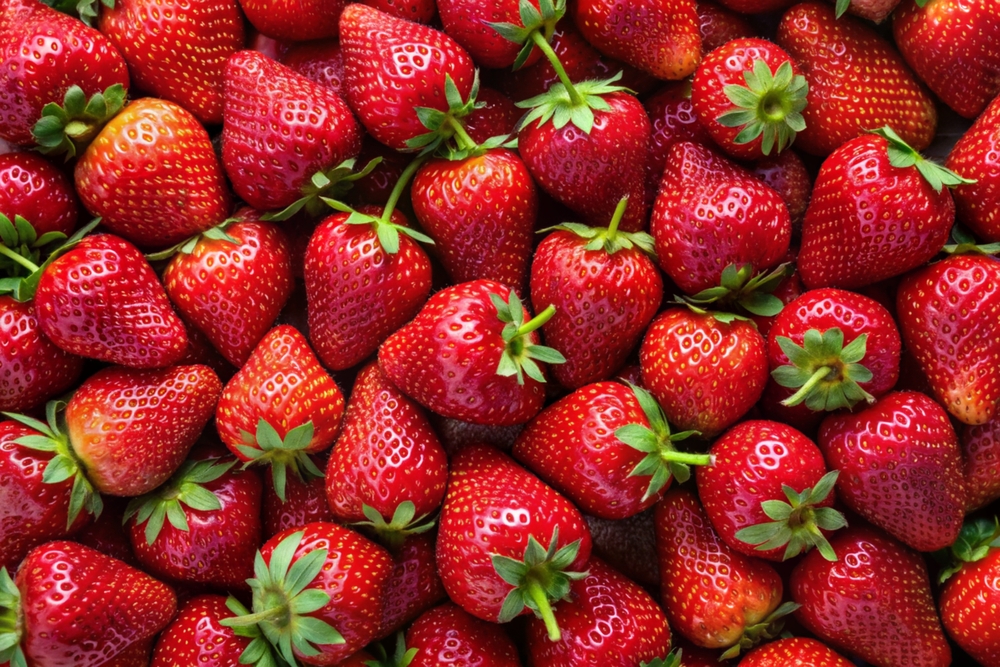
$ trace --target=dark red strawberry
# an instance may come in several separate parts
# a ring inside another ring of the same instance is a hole
[[[1000,96],[992,102],[971,127],[955,144],[946,161],[947,168],[974,182],[960,184],[951,191],[955,201],[958,219],[980,239],[990,242],[1000,241]]]
[[[858,17],[866,19],[876,24],[881,23],[888,17],[899,4],[901,0],[835,0],[836,14],[838,18],[846,12]]]
[[[786,150],[779,155],[756,162],[751,169],[752,173],[781,196],[788,209],[793,229],[793,236],[798,236],[799,229],[810,199],[812,187],[812,177],[802,160],[794,150]]]
[[[406,647],[415,652],[408,667],[461,667],[475,665],[479,667],[520,667],[516,646],[507,635],[504,628],[481,620],[467,613],[453,603],[448,602],[421,615],[406,633]]]
[[[269,538],[284,530],[315,522],[336,522],[326,497],[324,477],[290,475],[286,479],[283,499],[278,496],[271,477],[264,477],[263,518],[264,538]],[[310,457],[314,466],[319,470],[325,468],[326,460],[314,455]]]
[[[392,573],[386,584],[382,609],[382,619],[378,636],[382,638],[400,630],[424,612],[445,599],[447,595],[437,570],[436,561],[436,534],[432,532],[407,535],[401,544],[391,551],[394,565]]]
[[[484,68],[504,69],[516,64],[515,69],[532,65],[540,59],[541,53],[527,37],[519,43],[512,42],[500,34],[492,25],[500,23],[510,24],[526,32],[537,31],[546,39],[550,37],[557,21],[554,11],[545,12],[546,5],[553,6],[552,0],[502,0],[486,4],[470,0],[437,0],[438,10],[445,32],[466,49],[477,65]],[[523,54],[521,44],[527,42]]]
[[[787,637],[758,647],[749,652],[739,663],[740,667],[788,667],[792,665],[815,667],[852,667],[854,663],[834,651],[821,642],[808,637]]]
[[[477,93],[475,108],[469,114],[463,118],[464,129],[471,139],[478,144],[482,144],[493,137],[500,136],[506,137],[515,133],[517,126],[522,114],[513,101],[503,93],[491,88],[481,87]]]
[[[960,443],[962,448],[963,468],[966,490],[966,511],[969,512],[984,507],[1000,497],[1000,420],[994,419],[983,424],[973,426],[965,425],[960,432]]]
[[[709,0],[703,0],[696,5],[699,23],[699,30],[702,41],[702,56],[735,39],[755,36],[757,31],[744,16]]]
[[[342,95],[344,75],[343,70],[343,58],[339,42],[329,39],[295,43],[285,52],[280,61],[284,65],[301,75]]]
[[[198,665],[202,667],[235,667],[241,655],[252,639],[237,635],[233,629],[221,625],[218,621],[234,616],[226,605],[226,597],[219,595],[201,595],[190,599],[182,605],[177,615],[160,636],[154,649],[150,667],[176,667],[180,665]]]
[[[249,22],[261,33],[278,40],[299,41],[334,38],[338,36],[338,22],[347,0],[240,0],[240,5]]]
[[[711,139],[705,129],[698,121],[693,109],[691,98],[692,89],[690,81],[681,81],[667,84],[644,101],[645,110],[651,121],[652,131],[649,147],[649,158],[647,170],[647,200],[651,205],[657,194],[671,146],[676,142],[687,141],[707,145],[711,145]],[[699,3],[699,8],[706,6]]]
[[[593,553],[651,593],[658,592],[660,584],[658,558],[655,544],[654,509],[651,508],[626,519],[603,519],[585,515],[585,519],[591,532],[593,544]]]
[[[436,0],[366,0],[362,3],[399,18],[430,25],[437,17]]]
[[[48,232],[60,232],[68,236],[76,228],[80,207],[73,185],[64,173],[46,159],[34,153],[22,152],[0,155],[0,214],[13,221],[16,215],[25,218],[33,227],[39,237]]]

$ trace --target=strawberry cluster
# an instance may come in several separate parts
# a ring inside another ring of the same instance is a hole
[[[4,0],[0,23],[0,667],[603,666],[851,667],[1000,666],[1000,250],[1000,2],[985,0],[499,0]]]

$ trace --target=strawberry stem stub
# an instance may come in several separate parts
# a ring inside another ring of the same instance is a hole
[[[525,312],[522,302],[515,292],[511,291],[507,301],[498,295],[491,292],[490,298],[497,311],[500,321],[506,323],[501,335],[505,345],[496,372],[502,377],[517,376],[517,383],[524,385],[524,373],[538,382],[546,382],[543,372],[535,361],[551,364],[565,363],[566,359],[560,352],[550,347],[528,343],[526,336],[546,323],[555,313],[555,306],[551,305],[526,323],[524,319]]]
[[[832,411],[844,408],[850,408],[862,400],[872,403],[876,399],[861,387],[860,383],[871,381],[873,373],[859,362],[864,359],[867,349],[867,334],[862,334],[845,347],[842,329],[835,327],[822,332],[816,329],[810,329],[805,333],[802,347],[783,335],[776,338],[778,344],[791,363],[772,370],[772,376],[779,385],[797,391],[781,403],[786,406],[793,406],[804,402],[807,408],[814,411]]]
[[[724,87],[723,91],[734,106],[733,110],[723,113],[715,119],[722,125],[731,128],[741,128],[734,141],[738,144],[746,144],[760,138],[763,155],[769,155],[773,149],[780,153],[793,142],[797,133],[803,131],[806,127],[802,112],[807,104],[808,84],[804,76],[794,74],[791,63],[785,60],[774,73],[763,59],[756,59],[751,70],[743,72],[746,85],[731,84]]]
[[[940,193],[945,186],[952,187],[963,184],[971,184],[977,181],[965,178],[948,169],[925,158],[917,151],[910,146],[889,126],[871,131],[888,142],[887,153],[891,165],[898,168],[915,167],[924,179],[929,183],[936,193]]]
[[[237,445],[237,450],[248,459],[243,468],[256,464],[267,464],[271,466],[272,481],[276,494],[283,503],[287,499],[285,495],[287,472],[290,467],[304,482],[310,478],[318,478],[324,476],[310,458],[306,450],[313,440],[314,427],[311,421],[291,429],[283,439],[265,419],[260,418],[255,435],[245,431],[241,432],[245,445]]]
[[[52,101],[42,108],[42,115],[31,130],[42,154],[66,154],[67,159],[74,157],[90,143],[104,125],[114,117],[125,106],[126,92],[122,84],[114,84],[102,92],[95,93],[88,99],[80,86],[73,85],[65,93],[62,106]]]
[[[792,602],[786,602],[773,611],[769,616],[759,623],[746,628],[743,634],[737,642],[720,656],[720,661],[731,659],[738,656],[742,651],[750,649],[758,644],[778,637],[784,628],[784,618],[798,609],[802,605]]]
[[[26,659],[20,644],[23,628],[23,623],[21,607],[21,595],[5,567],[0,567],[0,664],[8,664],[12,667],[27,667]]]

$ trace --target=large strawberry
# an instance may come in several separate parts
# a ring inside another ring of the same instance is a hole
[[[952,191],[955,202],[958,219],[982,240],[990,242],[1000,241],[1000,97],[996,97],[964,135],[958,139],[947,158],[945,166],[973,182],[957,185]]]
[[[463,664],[476,665],[480,667],[520,667],[516,646],[507,635],[504,628],[481,620],[467,613],[452,602],[448,602],[421,615],[406,632],[405,644],[413,654],[409,667],[458,667]]]
[[[173,667],[184,664],[196,664],[202,667],[235,667],[241,654],[251,642],[250,638],[238,636],[233,629],[221,625],[219,621],[234,616],[226,605],[226,598],[221,595],[206,594],[189,599],[180,608],[177,615],[161,634],[153,651],[150,667]]]
[[[277,40],[288,41],[304,41],[331,38],[336,38],[338,34],[338,22],[347,0],[240,0],[240,5],[249,22],[262,34]]]

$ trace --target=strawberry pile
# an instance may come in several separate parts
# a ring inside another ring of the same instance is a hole
[[[1000,251],[1000,2],[982,0],[363,0],[3,0],[0,28],[0,667],[425,667],[459,665],[559,667],[787,667],[1000,667]]]

